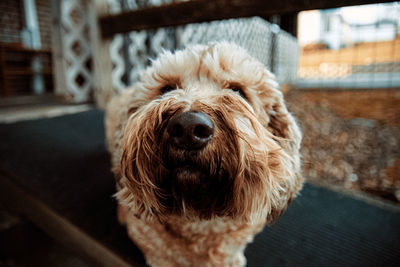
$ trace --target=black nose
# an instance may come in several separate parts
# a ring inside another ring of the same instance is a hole
[[[167,129],[169,134],[170,142],[175,146],[183,149],[190,150],[194,150],[199,149],[205,146],[212,138],[214,130],[214,126],[212,122],[209,117],[205,114],[201,112],[192,111],[188,111],[182,113],[176,114],[171,118],[168,124]]]

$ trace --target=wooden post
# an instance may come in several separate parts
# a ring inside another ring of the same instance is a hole
[[[104,109],[109,100],[114,96],[114,91],[112,83],[112,63],[110,57],[109,50],[111,39],[102,39],[98,18],[102,16],[108,15],[108,6],[106,0],[91,0],[88,5],[89,12],[90,38],[93,56],[93,61],[94,95],[96,103],[98,107]]]
[[[64,97],[68,97],[68,90],[66,82],[66,65],[63,46],[61,28],[61,1],[57,0],[51,0],[52,24],[52,32],[51,36],[52,38],[52,63],[53,81],[54,91],[56,95]]]

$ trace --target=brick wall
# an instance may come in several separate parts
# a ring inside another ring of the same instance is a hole
[[[24,26],[23,22],[24,16],[23,6],[22,1],[16,0],[0,0],[0,42],[5,43],[17,43],[22,42],[21,37],[21,31]],[[50,0],[35,0],[36,8],[40,33],[40,37],[42,46],[42,49],[51,50],[51,27],[52,23],[51,18],[51,7]]]
[[[51,17],[51,5],[50,0],[36,0],[36,5],[40,34],[42,49],[49,50],[51,49],[51,28],[52,24]]]
[[[21,41],[21,37],[20,32],[22,28],[22,10],[23,12],[21,1],[13,0],[1,0],[0,3],[0,42],[9,43],[17,43]]]

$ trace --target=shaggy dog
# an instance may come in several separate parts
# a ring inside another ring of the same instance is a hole
[[[112,155],[112,169],[116,177],[119,221],[126,225],[129,236],[143,252],[148,264],[154,266],[245,266],[244,248],[266,224],[270,224],[284,211],[300,189],[303,181],[300,172],[300,154],[301,132],[286,107],[273,75],[265,69],[263,65],[238,46],[227,43],[214,43],[208,46],[195,46],[173,53],[165,52],[143,73],[139,82],[116,97],[108,104],[106,115],[106,128],[108,147]]]

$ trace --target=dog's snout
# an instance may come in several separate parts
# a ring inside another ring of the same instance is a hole
[[[214,126],[212,122],[209,117],[205,114],[201,112],[193,111],[189,111],[177,114],[176,114],[171,118],[168,124],[167,129],[169,135],[170,141],[174,146],[184,149],[189,150],[194,150],[202,148],[211,140],[214,132]]]

